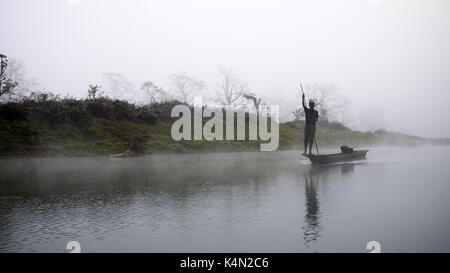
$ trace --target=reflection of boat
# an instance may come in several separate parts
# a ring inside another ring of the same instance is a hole
[[[328,164],[337,162],[348,161],[356,160],[360,159],[364,159],[366,155],[369,150],[354,150],[350,152],[332,154],[320,155],[304,155],[309,158],[313,164]]]

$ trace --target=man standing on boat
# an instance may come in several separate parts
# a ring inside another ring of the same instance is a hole
[[[314,142],[316,127],[316,125],[315,125],[318,120],[318,113],[314,108],[315,105],[313,100],[311,98],[309,101],[309,108],[306,107],[305,100],[305,96],[303,92],[302,97],[302,103],[305,115],[305,120],[304,141],[304,151],[303,155],[307,155],[307,147],[309,143],[309,155],[312,155],[312,147]]]

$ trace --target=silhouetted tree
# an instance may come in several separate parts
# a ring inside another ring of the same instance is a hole
[[[298,121],[299,120],[304,120],[305,116],[304,110],[303,107],[301,108],[295,109],[292,113],[294,116],[294,120]]]
[[[193,78],[184,73],[176,73],[178,74],[173,74],[169,76],[175,97],[178,100],[185,103],[191,104],[194,98],[199,95],[202,90],[204,89],[205,85],[203,82]]]
[[[88,98],[94,100],[99,97],[100,97],[102,93],[101,90],[101,86],[97,85],[89,85],[88,94]]]
[[[13,58],[8,62],[7,73],[8,77],[14,81],[18,83],[13,89],[10,95],[9,94],[9,99],[15,99],[22,98],[31,93],[36,89],[38,85],[36,81],[32,79],[27,78],[25,67],[23,61]]]
[[[306,88],[311,91],[313,99],[315,100],[318,109],[321,115],[321,119],[327,120],[336,118],[338,113],[346,106],[347,106],[349,102],[348,98],[338,93],[335,85],[331,84],[320,84],[314,83]]]
[[[7,74],[8,60],[7,56],[0,53],[0,97],[6,94],[10,94],[13,90],[19,83],[15,81]]]
[[[152,82],[151,81],[147,81],[142,84],[141,89],[144,93],[149,103],[161,103],[166,101],[170,99],[170,95],[164,91],[162,87],[158,86]]]
[[[337,119],[339,113],[343,111],[345,107],[349,104],[348,98],[338,93],[335,86],[331,84],[320,84],[314,83],[314,84],[305,86],[305,91],[307,98],[314,100],[316,108],[319,111],[320,119],[326,121],[334,119]],[[304,118],[304,112],[301,106],[300,108],[292,112],[296,120],[300,120]]]

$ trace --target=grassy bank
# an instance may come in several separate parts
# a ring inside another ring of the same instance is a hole
[[[173,140],[170,133],[172,124],[175,119],[170,117],[170,111],[177,102],[160,103],[142,106],[137,106],[128,102],[103,98],[92,100],[82,100],[70,98],[61,99],[47,94],[39,94],[19,102],[12,102],[0,105],[0,156],[60,155],[71,156],[104,155],[124,152],[131,147],[138,147],[139,152],[144,154],[155,153],[175,153],[198,152],[231,151],[258,151],[260,147],[260,141],[178,141]],[[341,145],[358,146],[370,146],[382,144],[395,145],[448,144],[448,139],[434,140],[382,131],[364,133],[350,130],[339,124],[322,122],[318,124],[317,139],[320,147],[337,147]],[[297,149],[303,146],[303,122],[297,122],[280,123],[280,137],[279,150]]]

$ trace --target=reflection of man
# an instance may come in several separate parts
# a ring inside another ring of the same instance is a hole
[[[320,216],[319,201],[317,195],[316,185],[319,181],[320,174],[315,174],[310,173],[305,175],[305,193],[306,197],[305,201],[306,211],[305,219],[304,234],[305,245],[309,245],[310,242],[316,241],[320,234],[321,229],[319,220]]]
[[[305,120],[304,141],[304,151],[303,155],[307,155],[307,147],[309,143],[309,155],[312,155],[312,148],[314,140],[316,128],[315,124],[318,120],[318,113],[314,108],[314,102],[313,100],[309,100],[309,108],[306,107],[305,100],[305,96],[306,95],[302,94],[302,103],[305,115]]]

